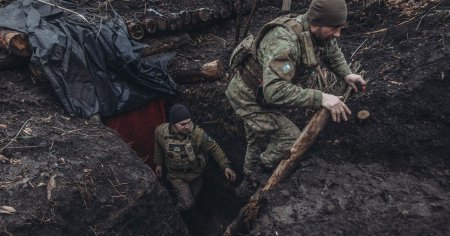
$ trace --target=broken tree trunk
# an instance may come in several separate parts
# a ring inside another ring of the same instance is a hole
[[[197,67],[186,69],[180,69],[169,71],[174,81],[178,84],[191,84],[208,81],[213,81],[217,80],[221,78],[223,73],[223,64],[218,60],[213,61]]]
[[[26,34],[19,32],[11,30],[5,29],[0,29],[0,47],[10,52],[15,55],[23,57],[28,57],[31,55],[31,51],[29,47]]]
[[[244,227],[248,227],[250,224],[256,217],[263,198],[263,194],[272,189],[289,175],[296,166],[297,163],[305,152],[315,140],[320,132],[325,126],[329,117],[329,111],[322,107],[312,118],[302,132],[293,145],[290,150],[290,158],[281,161],[263,188],[257,191],[250,199],[249,203],[242,208],[235,219],[227,228],[224,234],[226,236],[234,235],[242,231]]]

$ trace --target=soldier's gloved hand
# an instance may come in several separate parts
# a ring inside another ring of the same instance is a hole
[[[224,169],[224,173],[226,178],[228,179],[226,180],[234,181],[236,180],[236,176],[235,172],[231,169],[227,167],[227,168]]]
[[[330,111],[333,121],[338,123],[341,121],[341,117],[344,121],[347,121],[347,115],[350,115],[351,113],[350,109],[341,101],[342,97],[342,96],[338,97],[330,94],[324,93],[322,93],[322,106],[328,110]]]
[[[157,165],[155,169],[155,174],[159,177],[163,176],[162,175],[162,166],[161,165]]]
[[[355,92],[358,92],[358,87],[357,89],[356,83],[359,83],[364,86],[368,83],[359,75],[357,74],[350,74],[346,76],[345,75],[344,79],[346,82],[348,84],[353,88]]]

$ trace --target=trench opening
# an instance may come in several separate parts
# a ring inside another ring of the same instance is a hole
[[[233,182],[227,181],[223,172],[213,158],[209,158],[208,165],[204,172],[202,187],[195,199],[195,203],[192,209],[182,212],[180,214],[189,231],[190,235],[221,235],[229,224],[232,222],[244,203],[235,195],[234,190],[241,182],[243,174],[242,167],[245,150],[245,140],[240,140],[217,131],[217,128],[210,124],[197,123],[195,115],[192,113],[194,122],[205,130],[220,146],[226,154],[232,165],[232,169],[237,173],[237,179]],[[155,166],[153,162],[155,137],[154,132],[157,126],[167,121],[167,112],[170,104],[162,100],[158,100],[148,103],[147,105],[111,118],[103,119],[103,123],[117,131],[119,135],[137,154],[142,160],[154,170]],[[175,207],[176,201],[175,194],[172,187],[165,177],[159,179],[160,184],[165,187],[171,196]]]

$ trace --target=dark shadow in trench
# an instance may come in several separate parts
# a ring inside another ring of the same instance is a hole
[[[184,220],[191,234],[197,236],[222,235],[228,225],[235,219],[244,203],[240,198],[235,195],[235,188],[241,183],[243,174],[242,167],[245,151],[245,141],[223,135],[218,135],[214,128],[202,123],[202,128],[217,141],[232,164],[232,169],[237,173],[237,179],[233,182],[227,181],[223,172],[213,158],[210,158],[209,167],[205,170],[202,188],[196,198],[196,203],[192,210],[182,214]]]
[[[205,171],[204,180],[201,191],[199,193],[196,198],[196,203],[193,208],[181,214],[188,228],[191,235],[199,236],[214,235],[222,235],[229,223],[231,223],[243,205],[241,201],[234,193],[234,188],[236,187],[236,183],[231,183],[226,180],[223,175],[223,171],[219,169],[217,165],[213,165]]]

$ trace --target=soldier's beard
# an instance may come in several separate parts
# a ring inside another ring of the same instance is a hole
[[[324,45],[327,42],[334,38],[332,35],[328,36],[325,36],[323,33],[319,32],[315,32],[311,34],[316,42],[320,45]]]

